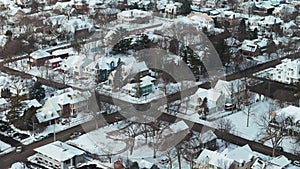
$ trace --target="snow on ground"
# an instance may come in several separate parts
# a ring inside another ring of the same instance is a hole
[[[70,118],[70,123],[65,124],[65,125],[60,124],[60,123],[47,126],[43,131],[39,133],[31,134],[31,136],[23,140],[21,140],[21,143],[25,145],[29,145],[30,144],[36,140],[36,138],[43,136],[47,136],[50,133],[59,132],[75,126],[79,125],[92,119],[92,116],[86,113],[78,113],[77,117],[75,118]]]
[[[120,133],[115,131],[119,130],[118,125],[115,125],[111,126],[106,126],[85,134],[73,140],[69,140],[68,143],[69,143],[85,150],[93,154],[101,155],[114,154],[118,154],[122,152],[127,150],[127,144],[121,140],[125,138],[125,136],[123,135],[118,135],[114,136],[113,134],[114,130],[116,133]]]
[[[0,139],[0,152],[6,151],[7,149],[11,148],[11,145],[7,144],[8,143],[2,142]]]
[[[265,101],[261,102],[257,102],[253,104],[251,109],[250,110],[249,128],[246,124],[247,120],[247,114],[243,110],[233,114],[226,117],[225,118],[225,119],[229,119],[233,124],[235,127],[236,132],[235,134],[242,137],[247,139],[252,140],[258,141],[262,136],[257,137],[261,129],[259,127],[257,123],[257,119],[258,119],[262,116],[260,115],[267,114],[269,111],[269,105],[268,101]]]
[[[299,154],[300,153],[300,149],[299,144],[296,143],[296,139],[292,137],[285,137],[282,142],[279,146],[281,146],[283,149],[283,151],[288,152],[295,154]],[[264,145],[271,147],[272,147],[272,145],[271,140],[269,140],[265,142]]]
[[[28,169],[24,163],[20,162],[17,162],[12,164],[10,169]]]

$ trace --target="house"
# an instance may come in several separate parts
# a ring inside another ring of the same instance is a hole
[[[231,151],[230,151],[227,153],[226,154],[227,157],[235,161],[236,163],[236,169],[246,169],[250,168],[253,164],[255,160],[255,156],[254,152],[253,152],[248,144],[241,147],[238,147]]]
[[[153,89],[153,84],[155,83],[153,83],[156,79],[152,77],[147,75],[148,76],[145,76],[140,79],[141,81],[140,85],[141,95],[143,96],[147,95],[151,93]]]
[[[58,70],[60,67],[60,63],[61,65],[62,59],[59,57],[57,58],[50,59],[45,62],[45,65],[49,68],[53,70]]]
[[[50,143],[34,149],[36,153],[34,156],[33,161],[40,165],[44,166],[48,168],[69,169],[72,167],[77,168],[79,164],[84,163],[85,161],[85,152],[68,144],[64,143],[60,141],[56,141],[51,143]]]
[[[45,113],[50,112],[51,116],[51,112],[56,112],[58,113],[60,117],[68,117],[73,116],[80,112],[84,111],[88,109],[88,104],[87,102],[89,95],[88,93],[83,93],[77,90],[73,90],[72,88],[69,88],[65,89],[59,90],[52,94],[50,98],[48,98],[40,111]],[[53,118],[56,114],[54,113]]]
[[[291,164],[291,160],[290,160],[283,155],[276,157],[268,161],[266,165],[266,169],[282,169],[287,168],[288,165]]]
[[[203,148],[204,148],[215,151],[216,149],[217,151],[217,142],[216,144],[217,137],[212,130],[209,130],[203,133],[200,133],[199,137],[198,140],[199,138],[200,147]]]
[[[142,77],[140,80],[140,82],[128,83],[124,86],[122,88],[123,91],[128,94],[132,96],[133,97],[138,97],[145,96],[151,93],[153,89],[153,81],[156,79],[152,77],[147,75],[147,76]]]
[[[59,113],[57,111],[53,111],[53,109],[49,108],[41,108],[43,109],[38,109],[35,115],[35,116],[37,119],[39,124],[46,126],[48,125],[55,124],[56,122],[60,117]]]
[[[190,129],[188,125],[182,120],[181,120],[179,121],[178,121],[165,128],[159,130],[159,132],[158,132],[161,143],[160,150],[163,151],[167,150],[168,149],[181,142],[189,138],[190,138]]]
[[[204,27],[208,29],[208,30],[212,30],[213,29],[215,25],[214,26],[214,21],[208,14],[204,13],[199,13],[201,14],[191,14],[187,16],[193,23],[195,25],[200,29],[203,29]]]
[[[23,9],[20,8],[22,7],[16,7],[13,5],[9,5],[9,11],[7,12],[8,18],[8,23],[11,24],[15,24],[20,22],[26,13]]]
[[[230,168],[243,169],[248,169],[254,164],[255,160],[255,154],[251,149],[249,145],[245,145],[241,147],[238,147],[230,151],[227,149],[220,153],[216,151],[213,151],[206,149],[203,150],[195,161],[197,165],[200,168],[210,168],[215,169],[219,168],[226,169]]]
[[[126,82],[129,81],[127,82],[133,81],[138,82],[140,78],[141,78],[149,74],[149,69],[145,62],[143,61],[141,62],[133,62],[127,65],[122,65],[122,75]]]
[[[217,5],[217,0],[207,0],[205,6],[208,8],[215,8]]]
[[[40,49],[40,50],[35,51],[30,54],[30,64],[37,66],[43,66],[45,64],[46,60],[50,59],[53,56],[50,53]]]
[[[236,79],[238,80],[230,81],[218,80],[216,84],[213,89],[218,92],[225,96],[225,110],[233,110],[236,106],[238,100],[242,100],[243,98],[243,94],[245,90],[245,84],[240,79]]]
[[[234,160],[227,157],[223,154],[216,151],[212,151],[207,149],[204,149],[197,158],[198,159],[194,160],[196,169],[197,168],[214,169],[226,169],[231,168],[236,165]]]
[[[129,10],[123,11],[117,14],[117,18],[120,23],[139,23],[137,24],[147,23],[149,22],[152,16],[152,12],[145,11],[134,9],[133,10]]]
[[[291,105],[287,107],[282,109],[276,110],[274,114],[273,112],[273,119],[275,120],[275,124],[276,126],[276,122],[282,122],[283,119],[287,125],[288,123],[288,127],[286,128],[287,132],[293,135],[294,134],[300,134],[300,108]]]
[[[294,33],[295,32],[299,29],[295,22],[293,21],[289,21],[291,22],[285,23],[282,25],[281,26],[282,31],[284,35],[291,37]]]
[[[58,58],[58,57],[62,59],[68,58],[70,56],[74,55],[75,53],[73,48],[68,48],[66,49],[58,49],[51,52],[51,53],[54,58]]]
[[[191,96],[189,104],[189,107],[194,110],[197,111],[199,107],[199,103],[201,103],[205,97],[209,101],[207,102],[207,106],[209,110],[208,114],[212,114],[217,112],[218,111],[224,110],[225,100],[225,96],[218,92],[212,89],[207,89],[199,88],[194,95]]]
[[[165,13],[171,14],[172,15],[176,15],[178,11],[179,7],[174,3],[168,3],[165,7]]]
[[[296,59],[294,60],[290,59],[286,58],[288,59],[283,59],[281,64],[276,65],[276,67],[269,71],[269,78],[273,80],[285,83],[291,84],[296,83],[299,81],[300,77],[300,59]]]
[[[259,49],[257,44],[254,43],[256,42],[249,40],[244,40],[240,48],[241,53],[244,55],[249,56],[253,56],[259,54]]]
[[[107,80],[109,75],[111,71],[115,70],[118,65],[120,59],[116,57],[106,57],[104,56],[99,59],[96,60],[85,66],[85,67],[83,70],[83,71],[86,76],[95,77],[95,79],[99,82],[103,82]]]
[[[256,1],[255,6],[253,10],[253,13],[258,15],[262,15],[266,16],[267,15],[271,15],[273,11],[275,8],[270,1],[263,1],[259,2],[257,2]]]
[[[69,37],[72,38],[74,38],[75,34],[79,35],[80,34],[84,35],[85,34],[93,31],[94,29],[94,27],[92,23],[88,17],[83,16],[80,18],[71,18],[65,22],[62,26],[63,29],[67,32]]]

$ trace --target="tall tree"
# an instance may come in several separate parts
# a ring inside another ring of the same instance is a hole
[[[191,1],[189,0],[179,0],[181,1],[178,1],[182,3],[181,10],[181,14],[183,15],[187,15],[191,13]]]
[[[10,98],[12,94],[9,88],[2,88],[1,91],[1,97],[4,98]]]
[[[45,90],[42,86],[42,84],[38,81],[36,81],[33,86],[29,88],[29,98],[32,99],[37,99],[35,100],[40,101],[45,98]]]
[[[276,117],[270,117],[270,114],[264,114],[258,119],[257,123],[258,125],[261,129],[261,133],[258,134],[262,135],[266,135],[264,136],[271,141],[272,147],[272,156],[275,157],[276,153],[276,151],[282,142],[285,136],[286,137],[287,136],[287,132],[285,131],[287,127],[288,123],[286,123],[286,117],[282,116]]]
[[[244,40],[248,37],[247,27],[246,26],[245,19],[242,19],[240,22],[238,29],[238,34],[237,32],[238,38],[238,40],[242,42]]]
[[[109,39],[107,43],[107,45],[113,46],[115,45],[130,34],[129,30],[128,32],[127,29],[122,27],[120,27],[116,28],[116,29]]]

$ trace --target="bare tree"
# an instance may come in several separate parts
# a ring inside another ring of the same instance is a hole
[[[124,127],[125,135],[129,137],[130,145],[130,155],[132,155],[135,143],[135,139],[137,135],[138,137],[139,131],[139,129],[138,131],[140,125],[137,123],[130,123],[125,129]]]
[[[262,114],[264,115],[261,115],[257,122],[257,123],[261,129],[261,133],[259,133],[260,135],[262,134],[266,135],[266,138],[270,139],[272,146],[273,150],[272,151],[272,156],[275,157],[276,150],[280,145],[287,134],[286,129],[288,125],[287,124],[285,121],[287,119],[283,116],[275,116],[271,117],[267,114]]]
[[[226,135],[228,133],[233,133],[235,131],[235,127],[233,123],[232,124],[231,120],[222,118],[220,120],[216,121],[217,128],[222,132],[222,135]],[[228,144],[226,141],[225,145],[228,146]]]

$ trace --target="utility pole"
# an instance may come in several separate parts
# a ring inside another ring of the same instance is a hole
[[[54,143],[56,140],[56,130],[55,132],[56,119],[54,121]]]

